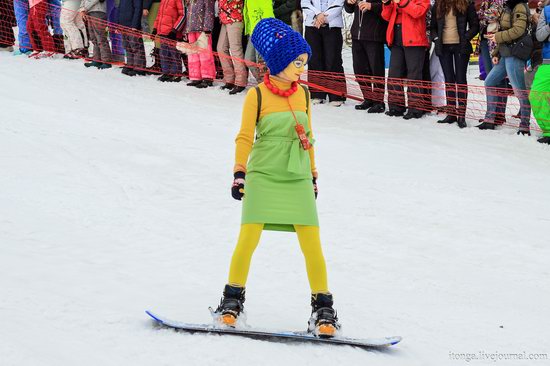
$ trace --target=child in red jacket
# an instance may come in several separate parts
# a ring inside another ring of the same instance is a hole
[[[174,41],[181,39],[182,33],[186,18],[185,9],[181,0],[161,0],[157,17],[154,24],[153,34],[168,38],[170,41],[165,40],[161,42],[160,51],[161,70],[163,74],[158,80],[164,82],[181,82],[182,69],[181,56],[180,52],[176,49]]]
[[[386,39],[391,51],[388,86],[388,98],[389,110],[385,113],[390,116],[404,116],[403,119],[419,118],[424,114],[421,110],[422,99],[419,86],[422,82],[422,73],[426,51],[429,44],[426,32],[426,15],[430,7],[430,0],[383,0],[382,16],[389,24],[386,34]],[[405,115],[406,106],[403,83],[402,78],[419,81],[416,86],[409,82],[408,91],[408,110]]]

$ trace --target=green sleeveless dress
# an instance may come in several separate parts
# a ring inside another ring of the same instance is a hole
[[[263,223],[265,230],[284,231],[295,231],[293,225],[319,226],[314,192],[312,182],[312,177],[309,152],[302,148],[295,128],[296,123],[291,111],[268,114],[260,119],[256,128],[256,140],[252,149],[247,167],[246,182],[242,210],[242,224]],[[294,111],[298,122],[303,125],[308,137],[312,143],[311,134],[308,124],[308,117],[305,112]]]

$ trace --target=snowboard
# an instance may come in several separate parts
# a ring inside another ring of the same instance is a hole
[[[343,337],[319,338],[308,332],[282,331],[271,331],[248,329],[242,329],[227,327],[217,327],[213,324],[194,324],[170,320],[147,310],[146,313],[160,326],[190,333],[200,333],[238,336],[260,340],[271,341],[299,343],[311,343],[354,346],[365,349],[377,349],[387,347],[399,343],[403,338],[399,336],[376,338],[358,339]]]

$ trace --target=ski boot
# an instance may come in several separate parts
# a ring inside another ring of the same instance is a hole
[[[245,300],[245,288],[226,285],[223,292],[223,297],[220,302],[220,304],[213,314],[218,319],[221,324],[232,327],[236,327],[237,319],[244,309],[243,304]]]
[[[337,314],[333,307],[333,299],[332,294],[319,293],[315,294],[312,294],[311,299],[312,313],[308,325],[308,332],[312,333],[316,336],[322,338],[327,338],[334,337],[340,328],[340,324],[338,322]]]

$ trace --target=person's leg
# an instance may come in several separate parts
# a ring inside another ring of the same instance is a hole
[[[353,69],[356,79],[356,80],[360,87],[363,97],[366,102],[369,102],[369,107],[372,103],[371,101],[372,95],[372,88],[370,84],[365,80],[367,75],[369,74],[370,69],[368,66],[368,58],[366,48],[364,45],[367,42],[353,39],[352,42],[352,51]]]
[[[144,45],[143,37],[141,36],[136,36],[132,38],[134,38],[135,44],[134,42],[135,48],[135,55],[136,67],[137,67],[142,70],[146,68],[146,62],[147,64]]]
[[[112,54],[111,50],[107,36],[105,23],[107,19],[106,18],[106,13],[99,12],[95,14],[97,20],[96,27],[97,31],[96,36],[96,41],[100,50],[101,54],[101,62],[106,63],[110,63],[112,60]]]
[[[77,6],[76,2],[72,1],[65,2],[60,15],[60,22],[63,32],[67,38],[66,47],[66,52],[69,53],[74,50],[82,48],[84,46],[80,43],[82,39],[79,30],[75,23],[75,18],[78,13],[76,8]]]
[[[81,14],[77,13],[74,20],[75,25],[79,31],[78,40],[75,44],[79,46],[82,45],[81,49],[82,48],[87,49],[89,45],[88,37],[85,23]]]
[[[384,43],[380,42],[367,42],[366,46],[369,75],[374,77],[372,85],[372,99],[376,104],[384,104],[385,85],[384,81],[385,73]]]
[[[122,41],[125,53],[126,53],[126,65],[124,65],[128,68],[133,68],[134,66],[134,55],[132,49],[132,38],[131,36],[127,34],[123,34],[122,37]]]
[[[56,50],[54,39],[50,33],[46,24],[46,17],[48,14],[48,3],[45,1],[33,7],[35,13],[33,18],[34,28],[37,33],[41,43],[42,47],[45,51],[51,52],[55,52]]]
[[[323,47],[322,30],[314,27],[306,27],[305,34],[305,39],[312,49],[312,56],[308,63],[308,75],[307,73],[308,82],[314,84],[319,85],[323,83],[322,79],[317,76],[315,72],[324,71],[325,65],[323,58],[324,52]],[[313,86],[310,86],[310,90],[311,98],[325,100],[328,93],[320,91]]]
[[[245,87],[248,83],[248,71],[245,65],[242,61],[244,57],[242,42],[242,35],[244,26],[242,22],[237,22],[227,26],[227,32],[229,43],[229,48],[232,59],[231,60],[234,67],[235,73],[235,85],[238,86]]]
[[[125,56],[124,58],[126,48],[123,41],[124,37],[120,34],[115,32],[119,29],[117,22],[119,9],[116,7],[115,0],[107,0],[107,18],[109,23],[111,23],[109,26],[109,37],[111,41],[111,46],[113,57],[113,61],[120,62],[125,62]]]
[[[328,93],[329,101],[345,101],[346,99],[347,90],[346,79],[344,75],[343,62],[342,58],[343,38],[341,28],[331,28],[325,27],[322,33],[323,49],[324,53],[323,57],[325,67],[323,71],[333,73],[333,88],[340,94],[338,95]]]
[[[488,74],[485,80],[484,84],[486,88],[487,110],[485,117],[486,122],[494,123],[497,111],[502,108],[501,103],[503,90],[501,89],[502,83],[506,75],[506,71],[504,59],[502,57],[498,64],[494,65],[490,72]]]
[[[405,104],[404,89],[403,84],[404,80],[403,79],[406,74],[406,69],[404,48],[401,46],[391,46],[391,52],[389,69],[387,86],[388,92],[388,104],[390,111],[386,113],[394,112],[403,113],[406,108]]]
[[[470,55],[459,53],[458,50],[455,54],[455,70],[457,89],[458,93],[458,97],[459,117],[465,117],[467,105],[468,93],[467,71],[468,69]]]
[[[446,85],[445,85],[447,105],[451,112],[456,106],[456,82],[454,61],[455,59],[453,50],[449,46],[445,45],[442,48],[442,53],[439,57],[445,80]]]
[[[228,284],[232,286],[244,288],[246,285],[248,275],[252,256],[259,242],[264,225],[262,224],[243,224],[240,231],[239,238],[232,257],[228,280]]]
[[[224,77],[223,82],[227,84],[235,84],[235,72],[232,60],[229,53],[230,49],[230,43],[228,33],[228,24],[222,24],[218,40],[217,49],[223,71]]]
[[[409,112],[420,113],[420,111],[427,108],[422,106],[422,95],[420,86],[422,85],[422,76],[426,51],[425,47],[404,47],[405,60],[406,64],[408,84],[407,89],[407,95]],[[417,83],[410,80],[415,80],[420,81]]]
[[[89,14],[88,20],[89,38],[90,43],[92,43],[93,47],[93,57],[94,61],[101,62],[101,50],[98,44],[99,30],[96,26],[97,24],[94,16],[95,12]]]
[[[30,51],[32,47],[31,42],[29,35],[27,31],[27,25],[29,13],[29,6],[28,1],[24,0],[14,0],[14,6],[15,14],[18,27],[18,34],[19,48],[21,52],[26,52]]]
[[[537,69],[532,86],[529,99],[532,107],[535,118],[543,133],[543,137],[550,137],[550,65],[541,65]]]
[[[518,99],[520,103],[520,116],[521,114],[520,130],[529,130],[530,123],[531,107],[525,85],[524,74],[525,61],[522,60],[516,57],[505,57],[505,62],[506,72],[512,86],[515,95]]]
[[[214,57],[212,49],[212,35],[210,34],[206,36],[208,36],[208,45],[205,51],[202,51],[199,55],[200,65],[201,79],[207,79],[214,80],[216,77],[216,70]]]
[[[201,80],[200,59],[198,54],[189,54],[188,57],[188,68],[189,76],[188,76],[191,81],[197,81]],[[189,44],[195,42],[198,38],[199,33],[195,32],[188,33]]]
[[[313,226],[308,226],[294,225],[297,234],[301,249],[305,258],[306,268],[312,294],[323,293],[329,293],[327,275],[326,265],[320,241],[319,227]]]
[[[256,51],[251,41],[251,37],[249,37],[245,53],[245,59],[247,62],[247,67],[250,72],[258,82],[261,82],[259,69],[256,65],[257,62]]]
[[[160,56],[160,60],[161,70],[163,74],[170,74],[171,69],[170,64],[173,60],[170,60],[170,55],[169,46],[164,42],[162,42],[160,46],[160,50],[159,54]]]

